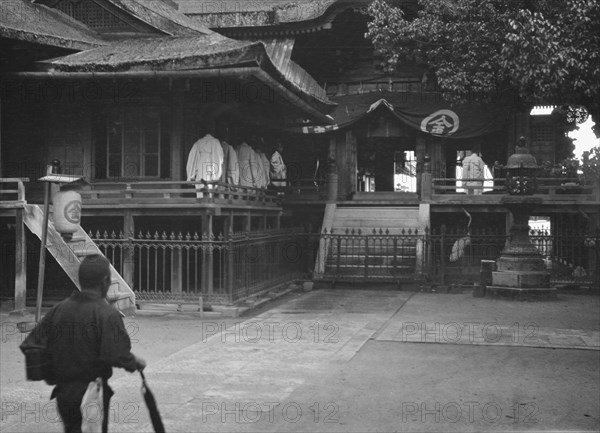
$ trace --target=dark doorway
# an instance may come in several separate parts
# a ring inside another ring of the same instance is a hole
[[[390,138],[368,138],[358,144],[357,153],[357,188],[359,192],[416,192],[416,164],[414,148],[414,142],[402,137],[392,137]]]

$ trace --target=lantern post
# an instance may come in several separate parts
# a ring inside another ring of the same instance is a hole
[[[53,159],[52,165],[47,167],[47,175],[37,180],[45,183],[44,206],[44,218],[42,228],[39,263],[36,305],[35,322],[39,322],[41,317],[41,313],[43,294],[43,286],[45,274],[46,254],[46,247],[49,216],[50,192],[52,183],[58,184],[75,182],[84,179],[79,176],[64,175],[60,174],[61,170],[60,161]]]

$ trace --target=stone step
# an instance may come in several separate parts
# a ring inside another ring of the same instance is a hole
[[[329,250],[330,254],[337,255],[338,253],[342,255],[354,255],[359,254],[363,255],[366,254],[376,256],[376,255],[385,256],[414,256],[416,251],[416,246],[408,246],[400,247],[395,249],[382,247],[374,247],[369,245],[368,249],[363,246],[342,245],[338,248],[337,246],[330,246]]]
[[[406,257],[393,259],[393,257],[373,257],[369,256],[368,258],[364,256],[341,256],[339,259],[340,264],[363,267],[365,263],[369,266],[373,265],[389,267],[398,266],[414,266],[416,260],[415,257]],[[336,257],[329,257],[325,265],[336,266],[338,262],[338,258]]]

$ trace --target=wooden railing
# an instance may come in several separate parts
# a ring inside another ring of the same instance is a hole
[[[447,194],[474,195],[477,193],[493,194],[506,193],[506,179],[488,179],[485,183],[478,179],[466,179],[444,178],[432,178],[432,191],[433,195]],[[480,184],[470,185],[467,184],[473,181],[478,182]]]
[[[311,198],[318,200],[327,198],[327,185],[325,180],[310,178],[300,178],[292,181],[288,182],[284,190],[285,190],[286,198],[291,199],[302,197]]]
[[[0,208],[19,208],[26,204],[25,195],[25,189],[24,182],[29,182],[29,178],[0,178]],[[15,184],[17,185],[10,185]]]
[[[231,185],[219,182],[173,181],[123,181],[119,182],[95,182],[81,192],[86,207],[97,207],[109,205],[130,206],[142,206],[171,207],[175,205],[226,205],[252,207],[278,207],[278,197],[276,192],[264,189],[237,185]]]
[[[479,179],[431,178],[430,174],[422,174],[422,199],[434,201],[448,199],[480,201],[493,201],[498,197],[507,193],[505,178],[486,179],[484,183]],[[548,202],[576,201],[589,202],[600,202],[600,184],[585,184],[574,178],[547,178],[539,177],[535,179],[537,187],[534,195],[541,196]],[[472,181],[480,180],[480,184],[467,184]]]

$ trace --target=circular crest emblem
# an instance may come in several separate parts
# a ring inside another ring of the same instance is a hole
[[[81,215],[81,202],[77,200],[73,200],[68,202],[64,208],[64,216],[67,221],[73,224],[79,224]]]
[[[422,120],[421,125],[421,129],[422,131],[433,135],[446,136],[450,135],[457,131],[459,126],[459,118],[457,114],[451,110],[443,109],[435,112]]]

